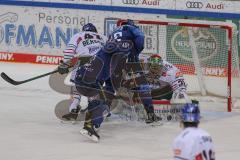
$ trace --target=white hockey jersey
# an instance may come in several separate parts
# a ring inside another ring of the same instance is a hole
[[[178,91],[182,92],[186,92],[186,88],[187,86],[185,82],[185,80],[180,70],[172,64],[168,62],[165,60],[163,60],[163,70],[162,74],[154,78],[156,78],[162,81],[169,83],[171,85],[173,92],[178,92]],[[141,55],[140,59],[145,63],[146,63],[149,61],[146,59],[150,58],[144,55]],[[158,88],[159,86],[159,84],[158,83],[150,85],[153,88]]]
[[[66,48],[63,53],[64,53],[64,57],[63,62],[67,64],[69,64],[71,60],[75,57],[90,57],[96,54],[102,47],[106,42],[107,38],[104,36],[94,32],[83,31],[85,32],[80,32],[74,35],[70,40]],[[77,66],[71,73],[70,79],[72,80],[70,81],[74,81],[77,69]]]
[[[162,81],[169,83],[171,85],[173,92],[175,92],[179,90],[184,91],[186,91],[186,84],[182,74],[180,70],[176,67],[170,63],[165,60],[163,60],[163,71],[161,76],[159,76],[159,79]]]
[[[174,160],[215,160],[215,152],[213,142],[211,136],[205,131],[199,128],[191,127],[187,127],[189,128],[184,129],[175,139],[173,143]]]
[[[81,32],[74,35],[70,40],[66,48],[63,53],[64,53],[64,63],[68,63],[73,57],[87,57],[95,55],[102,47],[106,42],[107,38],[104,36],[94,32],[90,32],[86,31],[87,32]]]

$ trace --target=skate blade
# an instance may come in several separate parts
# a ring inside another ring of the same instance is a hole
[[[80,135],[81,134],[87,138],[97,143],[98,141],[99,143],[99,138],[94,135],[91,136],[89,135],[87,130],[83,129],[81,129],[80,131]]]

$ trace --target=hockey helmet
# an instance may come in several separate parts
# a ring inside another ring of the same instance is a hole
[[[155,54],[151,55],[148,59],[148,61],[150,69],[162,69],[163,67],[163,61],[160,55],[158,54]]]
[[[158,54],[152,54],[149,58],[149,60],[148,58],[149,63],[156,64],[162,64],[162,59],[160,55]]]
[[[120,25],[122,26],[123,25],[128,25],[135,26],[134,21],[130,19],[128,19],[123,21],[122,21]]]
[[[97,30],[95,26],[91,23],[89,23],[85,24],[82,28],[82,31],[86,31],[95,32],[97,33]]]
[[[200,110],[198,104],[190,103],[186,103],[181,109],[181,121],[184,122],[193,122],[197,123],[200,122]]]

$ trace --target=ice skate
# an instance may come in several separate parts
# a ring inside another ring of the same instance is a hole
[[[84,125],[83,129],[80,130],[80,132],[82,135],[95,142],[99,142],[100,137],[97,133],[92,125],[88,124],[86,125]]]
[[[75,121],[77,119],[79,111],[80,111],[80,107],[79,106],[75,109],[72,109],[70,113],[69,111],[69,113],[62,116],[62,118],[66,120],[67,121]]]
[[[146,124],[153,125],[162,125],[162,121],[161,123],[162,119],[162,118],[158,116],[154,113],[149,113],[147,119],[145,121]]]

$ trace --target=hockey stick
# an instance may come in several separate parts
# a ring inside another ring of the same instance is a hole
[[[32,77],[32,78],[21,81],[16,81],[9,77],[6,73],[2,72],[1,75],[2,78],[9,83],[13,85],[18,85],[32,81],[46,76],[53,74],[58,72],[58,70],[55,70],[50,72],[34,77]]]

